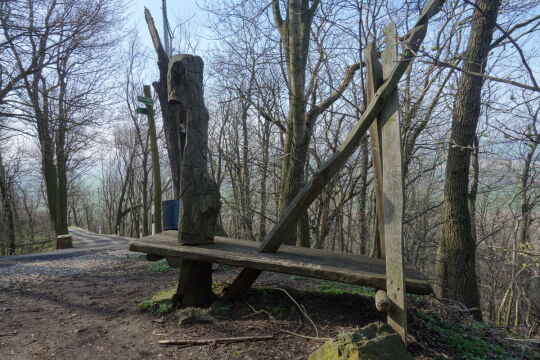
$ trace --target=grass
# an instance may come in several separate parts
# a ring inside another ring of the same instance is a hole
[[[146,312],[163,315],[169,313],[173,310],[173,307],[171,303],[158,303],[152,300],[144,300],[137,305],[137,308],[139,311]]]
[[[211,309],[210,312],[212,315],[223,315],[231,311],[232,307],[232,305],[230,304],[219,302],[217,303],[215,303]]]
[[[456,358],[475,360],[491,359],[504,360],[531,359],[536,359],[539,354],[534,354],[533,350],[527,349],[516,354],[515,349],[511,349],[503,343],[495,341],[485,330],[488,325],[480,323],[469,325],[462,325],[449,320],[442,319],[433,315],[417,312],[417,317],[423,321],[426,327],[436,333],[441,343],[447,346]]]
[[[170,267],[165,259],[161,259],[161,260],[150,263],[146,265],[146,269],[153,272],[169,272],[174,270],[174,268]]]
[[[348,294],[353,295],[357,295],[366,297],[370,297],[374,296],[374,289],[358,286],[349,285],[333,281],[325,280],[314,280],[319,284],[316,288],[310,289],[308,291],[323,295],[343,295]],[[291,279],[298,280],[306,280],[313,281],[314,279],[309,278],[295,275],[291,275]]]
[[[169,313],[173,310],[173,306],[171,301],[172,297],[176,291],[176,288],[162,290],[158,292],[149,299],[143,301],[136,305],[136,307],[139,311],[146,312],[163,315]]]
[[[369,288],[357,286],[352,286],[344,284],[331,281],[321,281],[317,289],[313,290],[316,292],[325,295],[342,295],[346,294],[355,295],[366,297],[370,297],[374,296],[374,290]]]

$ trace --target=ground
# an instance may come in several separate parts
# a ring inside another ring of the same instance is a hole
[[[73,231],[77,248],[66,252],[23,257],[19,260],[0,258],[0,359],[177,359],[190,360],[209,359],[254,360],[277,359],[304,359],[323,342],[291,335],[288,331],[313,337],[333,337],[339,332],[353,329],[385,318],[375,310],[370,290],[278,274],[264,273],[244,300],[232,303],[216,302],[209,312],[218,320],[210,324],[179,325],[176,313],[168,308],[155,308],[153,312],[140,310],[142,304],[159,291],[173,287],[177,278],[176,271],[161,263],[147,263],[143,255],[127,252],[127,239],[88,234],[81,231]],[[473,354],[480,347],[479,356],[454,357],[457,348],[467,346],[467,337],[433,315],[411,311],[411,343],[409,349],[417,359],[509,359],[528,358],[524,352],[515,351],[474,338],[472,349],[462,349],[464,354]],[[198,346],[165,346],[157,344],[159,339],[197,339],[244,336],[273,334],[274,340]],[[215,290],[219,291],[223,284],[231,281],[240,269],[226,268],[214,272]],[[309,317],[302,315],[299,306],[304,308]]]

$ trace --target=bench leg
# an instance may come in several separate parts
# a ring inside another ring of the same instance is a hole
[[[176,306],[206,307],[212,303],[212,264],[208,263],[183,260],[180,272],[176,295],[173,297],[173,304]]]
[[[258,277],[263,271],[248,268],[244,268],[232,284],[227,287],[224,291],[223,300],[228,301],[232,301],[237,300],[243,296],[250,288]]]

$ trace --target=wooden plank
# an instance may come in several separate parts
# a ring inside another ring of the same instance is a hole
[[[404,276],[403,231],[404,201],[404,188],[399,110],[399,96],[397,86],[380,115],[382,126],[381,132],[382,138],[383,173],[384,219],[384,231],[386,238],[387,295],[391,302],[390,308],[387,314],[387,323],[400,334],[404,342],[406,341],[407,326],[406,303],[405,293],[406,287]],[[392,23],[385,28],[385,49],[382,55],[384,76],[390,76],[392,70],[397,59],[397,36],[395,24]]]
[[[380,116],[373,122],[369,128],[371,149],[372,151],[372,159],[375,181],[375,194],[376,202],[377,230],[374,235],[374,248],[376,257],[381,258],[385,258],[384,233],[383,194],[383,170],[382,166],[381,137],[381,121]],[[364,52],[367,71],[367,102],[372,100],[377,90],[383,82],[383,72],[382,67],[377,57],[377,53],[374,44],[370,42]]]
[[[261,253],[257,251],[257,243],[250,241],[238,240],[216,236],[214,244],[192,246],[179,244],[176,240],[177,231],[166,231],[161,234],[131,241],[129,245],[129,250],[163,256],[180,258],[195,261],[239,266],[260,271],[276,272],[335,281],[349,284],[386,289],[385,261],[359,255],[288,246],[283,246],[278,253]],[[408,289],[411,293],[422,294],[429,294],[433,291],[421,274],[412,266],[407,266],[407,273]]]
[[[363,136],[381,111],[392,94],[402,76],[412,61],[426,34],[428,22],[439,10],[446,0],[429,0],[416,23],[406,37],[406,48],[400,60],[395,65],[384,83],[380,86],[373,99],[368,105],[366,109],[345,140],[338,149],[315,173],[284,211],[281,217],[259,248],[261,252],[274,252],[281,246],[286,234],[290,232],[297,223],[304,210],[311,204],[333,177],[343,166],[350,155],[354,152]]]

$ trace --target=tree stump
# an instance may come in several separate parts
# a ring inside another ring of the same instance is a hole
[[[180,108],[178,112],[185,115],[184,128],[185,134],[180,185],[180,207],[178,233],[178,241],[184,245],[198,245],[214,243],[215,227],[221,204],[219,190],[216,183],[210,178],[207,168],[208,144],[208,125],[209,115],[204,103],[203,92],[203,75],[204,63],[200,57],[191,55],[175,55],[169,60],[168,77],[168,98],[170,104],[175,104]],[[212,282],[212,264],[186,260],[182,262],[177,290],[174,302],[178,305],[200,307],[209,305],[212,298],[211,286]]]

